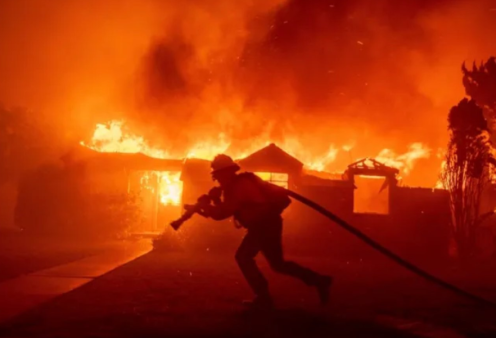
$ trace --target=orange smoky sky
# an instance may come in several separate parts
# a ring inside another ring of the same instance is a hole
[[[90,137],[95,123],[124,118],[136,131],[158,145],[180,151],[201,140],[217,139],[220,134],[232,140],[231,147],[242,147],[256,139],[297,142],[310,153],[325,153],[331,145],[339,149],[352,145],[351,155],[344,151],[338,152],[333,169],[342,168],[353,158],[376,155],[386,147],[399,154],[407,151],[410,144],[420,142],[432,149],[431,158],[419,162],[410,179],[412,184],[435,182],[440,161],[435,155],[447,142],[446,119],[449,108],[464,97],[460,69],[462,62],[481,61],[496,53],[496,45],[492,32],[496,31],[496,1],[442,0],[395,1],[339,0],[116,0],[98,1],[2,0],[0,4],[0,103],[26,106],[49,119],[62,140]]]

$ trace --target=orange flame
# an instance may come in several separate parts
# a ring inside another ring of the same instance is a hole
[[[142,153],[148,156],[158,158],[172,158],[171,153],[166,150],[151,147],[143,137],[124,131],[124,121],[112,121],[106,124],[98,124],[89,143],[80,142],[84,146],[100,152]],[[303,162],[307,171],[315,173],[322,173],[329,172],[329,167],[335,160],[340,151],[349,152],[351,158],[351,149],[355,147],[353,143],[340,146],[330,145],[327,151],[319,156],[313,154],[295,138],[287,137],[276,143],[289,154]],[[175,158],[188,158],[211,159],[217,154],[228,152],[234,159],[241,159],[273,142],[270,138],[266,139],[259,138],[252,140],[248,148],[232,150],[231,141],[225,134],[221,133],[216,138],[209,140],[203,140],[197,143],[181,156]],[[431,152],[429,148],[420,142],[410,144],[408,152],[399,155],[390,149],[383,149],[374,159],[385,164],[399,169],[403,175],[408,175],[412,170],[417,160],[429,158]],[[165,204],[179,205],[182,191],[182,184],[177,173],[167,173],[160,172],[159,179],[161,202]]]
[[[230,144],[225,135],[222,133],[218,135],[218,139],[210,142],[206,141],[199,142],[192,147],[187,153],[186,157],[189,158],[207,159],[211,159],[217,155],[221,153],[225,153],[228,148],[229,148]]]
[[[107,124],[98,124],[89,143],[81,142],[81,144],[96,151],[103,152],[142,153],[148,156],[158,158],[172,158],[170,152],[160,149],[150,147],[143,137],[128,133],[123,131],[124,122],[120,121],[112,121]],[[229,151],[230,155],[236,159],[241,159],[271,143],[273,140],[263,140],[261,139],[253,140],[248,148],[235,150],[229,149],[231,142],[225,134],[220,133],[216,139],[198,142],[187,151],[184,157],[191,158],[208,159],[212,159],[215,155]],[[326,153],[320,156],[313,156],[299,141],[294,138],[285,138],[280,144],[283,149],[296,158],[300,159],[308,169],[320,171],[324,171],[327,165],[334,161],[339,151],[339,149],[331,145]]]
[[[122,127],[124,123],[121,121],[112,121],[107,124],[97,124],[90,143],[88,144],[81,142],[82,145],[94,150],[101,152],[133,153],[142,153],[148,156],[158,158],[168,158],[169,154],[163,150],[151,148],[143,138],[143,137],[124,132]]]
[[[305,166],[309,169],[323,172],[326,171],[326,167],[335,160],[339,150],[333,147],[335,146],[331,145],[327,153],[323,156],[313,160],[309,160]]]
[[[410,145],[409,147],[409,151],[403,154],[398,155],[393,151],[389,149],[383,149],[375,158],[375,160],[400,170],[406,175],[410,173],[414,166],[415,162],[419,159],[425,159],[429,158],[431,150],[421,143],[417,142]]]
[[[180,179],[180,172],[159,172],[159,188],[160,202],[165,205],[180,205],[181,201],[183,185]]]
[[[158,193],[160,203],[167,206],[168,205],[178,206],[181,202],[182,192],[182,182],[180,179],[180,172],[156,171],[144,171],[140,178],[140,185],[142,189],[150,190],[153,193]]]

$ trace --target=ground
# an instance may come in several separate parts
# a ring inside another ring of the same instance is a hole
[[[250,314],[241,309],[240,300],[252,296],[230,254],[173,252],[169,253],[152,252],[52,301],[34,309],[3,325],[0,329],[1,337],[232,337],[496,337],[496,310],[489,310],[430,284],[379,257],[352,261],[344,261],[320,257],[293,257],[298,261],[323,272],[332,273],[336,279],[332,292],[332,303],[326,308],[319,307],[315,291],[297,281],[271,273],[263,259],[259,260],[270,281],[278,308],[270,313]],[[496,280],[494,263],[486,263],[468,270],[447,266],[437,269],[437,274],[471,291],[496,301]]]
[[[99,242],[90,241],[52,239],[26,234],[21,231],[12,231],[0,231],[0,282],[26,274],[48,268],[78,260],[101,252],[112,246],[119,245],[115,241]]]

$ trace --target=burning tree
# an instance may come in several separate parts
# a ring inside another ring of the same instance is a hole
[[[457,247],[458,254],[465,257],[473,254],[476,248],[476,238],[478,228],[481,222],[480,211],[480,205],[482,194],[490,179],[489,164],[495,162],[492,156],[487,123],[482,110],[473,100],[465,99],[451,109],[448,119],[450,134],[450,139],[446,153],[445,164],[441,177],[444,187],[450,192],[451,221],[453,234]]]

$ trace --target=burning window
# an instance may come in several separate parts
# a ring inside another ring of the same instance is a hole
[[[139,196],[142,221],[131,231],[138,232],[160,232],[166,224],[180,215],[181,211],[179,207],[182,200],[183,183],[180,179],[180,172],[176,171],[136,171],[131,173],[128,184],[128,191]]]
[[[182,195],[183,185],[180,179],[180,172],[160,172],[159,175],[159,186],[160,202],[165,205],[180,205]]]
[[[354,213],[363,213],[382,214],[384,215],[389,213],[389,188],[386,178],[381,176],[372,176],[361,175],[357,176],[354,176],[354,180],[356,189],[354,191]]]
[[[159,198],[159,202],[165,206],[170,205],[176,206],[180,205],[181,201],[183,186],[182,182],[180,179],[180,172],[158,171],[148,171],[143,173],[140,180],[141,188],[154,192],[156,188]]]
[[[262,179],[271,183],[282,187],[287,189],[288,187],[289,175],[286,173],[281,173],[261,172],[254,173]]]

